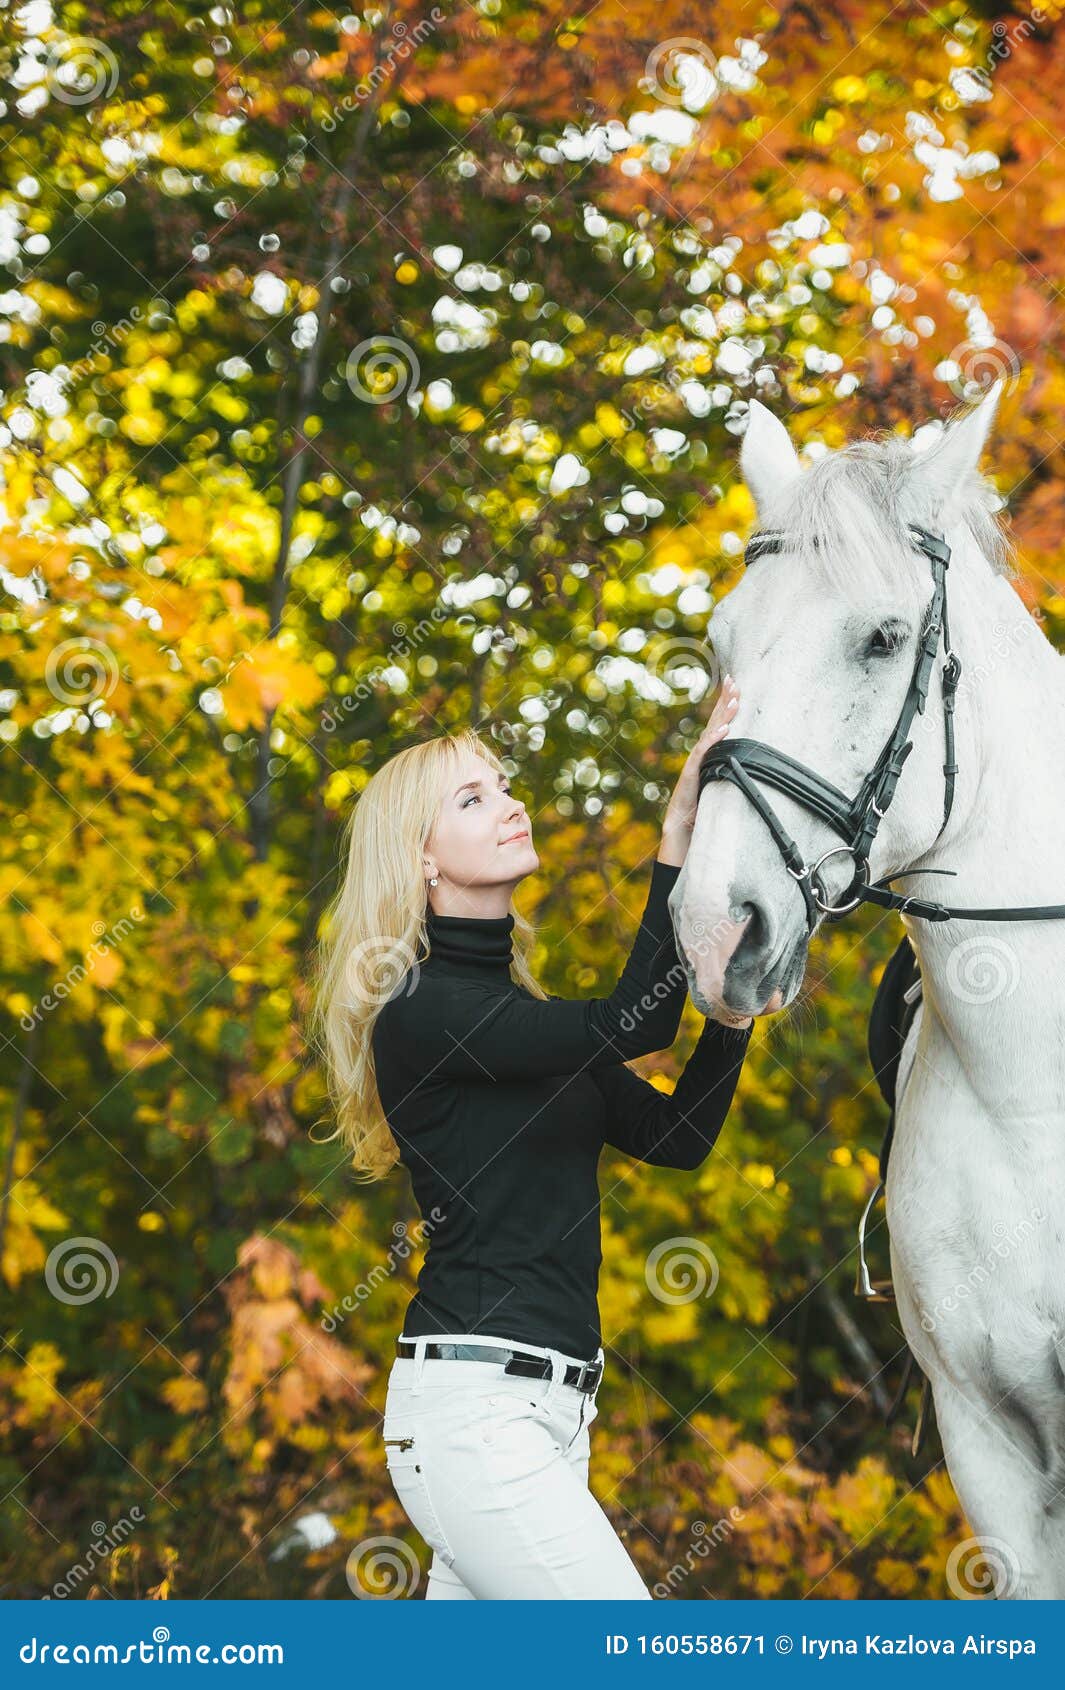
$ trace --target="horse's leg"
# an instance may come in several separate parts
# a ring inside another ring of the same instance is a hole
[[[949,1474],[967,1519],[978,1540],[961,1546],[948,1563],[948,1581],[955,1595],[996,1595],[1003,1599],[1059,1599],[1065,1596],[1065,1497],[1047,1509],[1046,1477],[1017,1439],[1009,1420],[978,1399],[970,1400],[939,1371],[932,1381],[936,1416]]]

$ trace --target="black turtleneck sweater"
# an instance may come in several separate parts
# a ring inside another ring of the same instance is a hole
[[[441,1336],[478,1333],[593,1358],[601,1342],[597,1295],[601,1250],[597,1165],[604,1142],[646,1163],[694,1170],[712,1149],[732,1100],[751,1029],[727,1029],[709,1019],[670,1096],[626,1067],[626,1060],[667,1048],[675,1038],[686,996],[686,978],[677,954],[667,900],[680,868],[655,861],[641,925],[617,986],[608,997],[587,1000],[539,999],[511,978],[513,914],[490,919],[426,914],[430,956],[410,969],[379,1013],[372,1036],[378,1091],[425,1224],[427,1250],[403,1334]]]

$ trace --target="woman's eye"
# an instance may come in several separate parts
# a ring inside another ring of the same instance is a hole
[[[471,794],[463,803],[461,807],[466,808],[471,802],[480,802],[479,795]],[[512,789],[509,785],[500,789],[507,796],[511,795]]]

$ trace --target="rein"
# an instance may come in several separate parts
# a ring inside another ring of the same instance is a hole
[[[870,882],[868,855],[913,744],[910,733],[915,716],[924,712],[932,669],[942,636],[944,651],[942,678],[945,747],[943,818],[933,844],[939,839],[951,815],[958,765],[955,760],[954,711],[962,665],[950,642],[945,574],[952,554],[946,540],[915,524],[907,525],[917,547],[929,560],[934,587],[909,686],[894,729],[853,799],[815,771],[767,743],[749,738],[719,741],[706,752],[700,766],[698,793],[714,780],[732,780],[761,814],[802,894],[810,932],[821,916],[836,920],[865,902],[927,920],[1037,920],[1065,918],[1065,905],[1013,907],[958,907],[897,893],[887,883],[910,873],[957,873],[942,869],[908,870]],[[821,818],[845,841],[808,864],[756,781],[778,790]],[[833,856],[852,856],[855,872],[839,903],[830,903],[819,871]],[[752,537],[744,551],[745,564],[763,554],[782,551],[786,541],[781,534],[765,532]]]

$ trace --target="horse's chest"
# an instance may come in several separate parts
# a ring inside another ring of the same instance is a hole
[[[896,1295],[908,1340],[925,1369],[942,1369],[960,1386],[985,1398],[1000,1395],[1023,1377],[1032,1395],[1065,1406],[1065,1129],[1047,1117],[1018,1119],[1015,1129],[959,1107],[956,1096],[933,1112],[926,1097],[919,1113],[902,1108],[888,1170],[887,1212]]]

